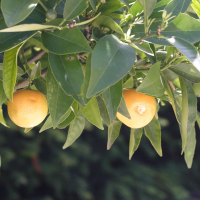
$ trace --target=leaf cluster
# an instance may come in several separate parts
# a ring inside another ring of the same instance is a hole
[[[124,88],[137,87],[137,91],[155,97],[157,101],[157,111],[166,101],[171,104],[180,128],[182,143],[182,150],[188,167],[191,167],[196,144],[194,124],[200,121],[200,115],[197,109],[197,96],[199,96],[200,72],[200,59],[199,55],[200,43],[200,29],[198,0],[187,0],[183,1],[177,0],[167,1],[145,0],[108,0],[104,1],[96,0],[72,0],[64,1],[50,0],[46,1],[38,0],[27,1],[17,0],[14,5],[12,0],[2,0],[0,18],[0,50],[3,54],[3,61],[0,65],[0,105],[6,103],[6,99],[12,100],[12,95],[16,89],[29,87],[40,91],[46,95],[49,108],[49,115],[40,131],[41,132],[52,127],[61,129],[69,126],[69,132],[63,148],[70,146],[81,134],[85,126],[85,118],[101,130],[108,125],[108,139],[107,148],[110,149],[120,132],[121,122],[116,119],[116,112],[130,118],[122,93]],[[143,132],[148,138],[158,154],[162,157],[161,140],[161,128],[157,113],[152,121],[143,128],[130,131],[129,159],[130,159],[139,145]],[[46,19],[46,12],[53,9],[57,15],[55,19]],[[0,116],[0,123],[6,125],[1,109]]]

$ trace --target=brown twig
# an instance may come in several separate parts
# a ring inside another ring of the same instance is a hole
[[[27,60],[28,65],[29,64],[35,61],[40,59],[46,52],[43,50],[40,51],[40,52]]]
[[[29,85],[29,77],[28,79],[24,79],[19,81],[15,87],[15,90],[26,87]],[[46,68],[42,70],[41,73],[41,77],[45,77],[45,76],[47,72],[47,68]]]

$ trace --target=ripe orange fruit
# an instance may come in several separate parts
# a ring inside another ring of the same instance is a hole
[[[123,94],[126,104],[128,110],[131,117],[131,119],[129,119],[118,112],[117,114],[117,118],[123,123],[128,126],[135,129],[143,127],[149,123],[153,118],[155,114],[156,110],[156,103],[155,98],[152,97],[142,93],[136,92],[136,89],[125,89],[123,92]]]
[[[42,122],[45,118],[47,114],[48,110],[48,107],[46,98],[41,92],[34,90],[28,90],[23,89],[19,90],[13,94],[13,102],[9,101],[8,104],[7,108],[8,110],[8,114],[11,120],[17,125],[21,127],[28,128],[30,128],[36,126]]]

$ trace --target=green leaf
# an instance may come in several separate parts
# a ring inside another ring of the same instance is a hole
[[[66,54],[70,53],[87,52],[91,52],[91,49],[85,37],[78,27],[71,28],[73,29],[66,28],[62,30],[54,30],[54,32],[46,31],[42,33],[42,42],[45,48],[46,48],[51,52],[57,54]]]
[[[48,69],[46,80],[47,80],[47,99],[49,110],[50,112],[53,125],[53,129],[54,128],[58,125],[59,121],[61,118],[71,106],[74,100],[72,97],[67,95],[60,86],[59,84],[52,73],[51,69]]]
[[[145,14],[146,12],[146,14],[148,18],[151,14],[153,10],[155,5],[156,5],[157,1],[158,0],[138,0],[138,1],[142,6],[144,9]]]
[[[196,96],[199,97],[200,97],[200,83],[194,83],[193,86],[192,86]]]
[[[53,127],[53,125],[52,120],[50,114],[47,119],[43,125],[39,132],[40,133]]]
[[[65,143],[63,147],[63,149],[67,148],[68,147],[74,143],[77,138],[81,135],[85,126],[85,118],[81,112],[82,111],[79,111],[78,116],[79,117],[77,117],[71,122],[68,133],[66,142]]]
[[[100,12],[102,13],[100,14],[104,14],[103,15],[111,13],[121,8],[122,7],[124,7],[124,3],[123,3],[118,0],[111,0],[103,4],[101,4],[98,10]]]
[[[82,87],[83,100],[86,105],[89,101],[90,99],[91,98],[87,98],[86,95],[88,89],[90,76],[91,74],[91,58],[92,54],[90,53],[88,56],[85,68],[85,75]]]
[[[194,126],[192,126],[191,132],[189,134],[187,138],[187,141],[184,152],[184,157],[188,168],[191,168],[192,166],[193,159],[195,151],[196,145],[196,134]]]
[[[91,75],[89,85],[87,93],[87,97],[91,97],[106,88],[116,83],[119,79],[123,78],[126,74],[131,68],[136,58],[135,52],[133,48],[130,46],[126,44],[121,42],[116,36],[112,35],[107,35],[99,40],[93,52],[92,58]]]
[[[177,65],[173,65],[169,67],[169,69],[178,75],[186,79],[191,82],[197,83],[200,82],[200,73],[193,65],[182,63],[181,63]]]
[[[150,141],[153,146],[158,154],[162,157],[161,139],[161,128],[159,123],[157,119],[154,117],[150,123],[144,127],[145,134]]]
[[[119,81],[115,84],[110,87],[105,91],[104,91],[102,95],[106,105],[109,115],[111,119],[111,120],[115,120],[117,111],[120,103],[121,101],[123,89],[122,84],[122,80]]]
[[[77,16],[81,14],[85,9],[86,11],[87,5],[87,1],[85,0],[67,0],[65,3],[64,7],[63,18],[67,20],[69,20],[73,19]]]
[[[137,129],[133,129],[131,128],[130,134],[129,149],[129,159],[130,161],[134,153],[137,149],[139,146],[143,132],[143,128]]]
[[[95,12],[97,11],[96,8],[94,1],[95,0],[89,0],[90,4],[92,8]]]
[[[83,114],[87,119],[87,120],[98,128],[102,130],[105,128],[103,127],[101,118],[99,109],[97,101],[95,97],[93,97],[88,103],[85,108],[82,106],[80,106],[81,111]]]
[[[3,85],[5,93],[8,99],[12,101],[13,94],[16,81],[17,73],[17,56],[20,49],[22,45],[19,45],[13,49],[9,50],[4,53],[3,68]]]
[[[173,91],[170,86],[167,80],[163,74],[161,73],[162,82],[167,93],[170,100],[170,102],[174,111],[176,118],[179,124],[180,122],[181,124],[181,108],[178,104]]]
[[[57,26],[50,25],[34,24],[21,24],[19,25],[18,25],[11,27],[0,30],[0,32],[19,32],[32,31],[45,29],[52,28],[60,28]]]
[[[147,75],[143,81],[142,82],[137,89],[137,92],[145,93],[145,94],[153,96],[158,97],[163,95],[165,90],[161,82],[160,73],[160,62],[158,62],[152,66],[149,71]]]
[[[31,72],[31,77],[30,75],[31,79],[32,80],[39,78],[41,74],[41,62],[39,62],[41,61],[37,62],[35,66]]]
[[[170,19],[171,22],[176,16],[178,16],[181,11],[182,11],[184,4],[186,0],[172,0],[174,1],[170,1],[165,8],[165,10],[167,13],[167,15],[170,14],[172,15],[170,17],[174,16],[174,18]]]
[[[199,127],[200,130],[200,113],[198,111],[197,114],[197,123]]]
[[[76,100],[81,104],[84,106],[84,104],[81,98],[81,87],[83,83],[84,78],[82,70],[80,63],[78,59],[75,54],[67,55],[58,55],[50,53],[49,54],[49,60],[53,75],[54,75],[57,81],[62,88],[68,95],[72,95],[74,98]]]
[[[150,49],[150,44],[146,42],[141,43],[143,44],[134,43],[136,44],[133,43],[133,47],[134,46],[138,49],[152,56],[154,56],[154,54],[151,48]]]
[[[2,0],[1,3],[1,9],[3,13],[7,26],[13,26],[13,25],[18,23],[25,19],[34,9],[37,6],[38,0]]]
[[[33,81],[34,86],[35,85],[37,89],[45,95],[47,95],[47,93],[46,80],[44,78],[40,77],[34,80]]]
[[[107,16],[101,15],[92,23],[92,26],[100,28],[104,27],[108,27],[110,29],[123,36],[124,36],[124,33],[120,26],[111,18]]]
[[[197,0],[192,0],[192,1],[191,5],[194,10],[200,19],[200,2]]]
[[[124,116],[130,119],[131,118],[126,105],[124,97],[122,96],[120,104],[118,108],[118,112]]]
[[[128,7],[129,5],[129,0],[119,0]]]
[[[3,111],[1,107],[0,108],[0,123],[6,127],[8,127],[9,128],[6,123],[3,116]]]
[[[110,116],[109,118],[108,110],[107,110],[105,102],[101,96],[97,96],[98,107],[99,107],[101,117],[106,125],[109,126],[111,123]]]
[[[166,36],[167,41],[169,42],[179,50],[183,55],[187,57],[187,58],[198,70],[199,72],[200,70],[200,59],[199,54],[196,48],[191,44],[185,40],[181,39],[182,38],[172,36],[171,38],[167,38]]]
[[[133,16],[134,17],[141,13],[143,11],[143,7],[141,5],[138,1],[135,1],[135,2],[131,7],[130,9]]]
[[[165,37],[169,37],[176,36],[181,38],[191,43],[194,43],[200,40],[200,21],[197,21],[199,20],[193,18],[186,14],[180,13],[173,21],[169,23],[166,29],[162,30],[162,35]],[[131,40],[134,40],[135,38],[139,38],[145,35],[144,30],[144,25],[142,24],[134,24],[136,25],[132,27],[131,34],[136,36]],[[151,38],[144,39],[150,42],[161,45],[171,46],[171,44],[164,39],[155,37],[151,37]],[[151,32],[152,30],[152,34],[156,34],[158,26],[162,24],[162,20],[157,20],[153,22],[153,23],[150,27]]]
[[[182,146],[182,152],[184,151],[186,144],[187,139],[196,120],[197,112],[197,99],[194,92],[192,88],[192,84],[188,81],[180,77],[180,79],[179,77],[181,87],[182,95],[182,105],[181,124],[181,128]]]
[[[116,120],[111,122],[111,123],[108,127],[108,137],[107,146],[107,150],[109,150],[118,136],[119,136],[120,130],[122,123],[122,122],[117,119]]]
[[[71,112],[69,116],[62,122],[56,127],[60,129],[65,129],[75,118],[76,117],[74,113],[75,112]]]
[[[0,106],[4,103],[6,99],[6,95],[3,88],[3,81],[0,80]]]

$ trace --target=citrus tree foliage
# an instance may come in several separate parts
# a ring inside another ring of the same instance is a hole
[[[116,117],[117,112],[130,118],[122,93],[124,88],[130,88],[137,87],[137,91],[155,97],[157,101],[157,113],[151,122],[143,128],[130,130],[129,159],[133,156],[139,145],[142,135],[147,137],[158,154],[162,157],[161,138],[161,128],[159,122],[159,107],[164,106],[166,102],[170,102],[180,128],[180,134],[182,142],[182,152],[188,167],[191,167],[195,149],[196,141],[194,125],[196,121],[200,126],[200,114],[197,110],[197,97],[200,93],[200,59],[199,55],[200,47],[200,4],[198,0],[161,0],[63,0],[2,0],[0,18],[0,52],[4,53],[3,61],[0,65],[0,104],[6,104],[8,99],[12,100],[13,93],[18,89],[28,87],[39,90],[48,98],[49,114],[40,131],[41,132],[50,128],[62,129],[69,126],[67,138],[63,148],[69,147],[81,134],[84,128],[86,119],[101,130],[108,125],[108,139],[107,148],[110,149],[120,132],[121,123]],[[0,122],[7,127],[1,108],[0,110]],[[25,129],[26,133],[31,129]]]

